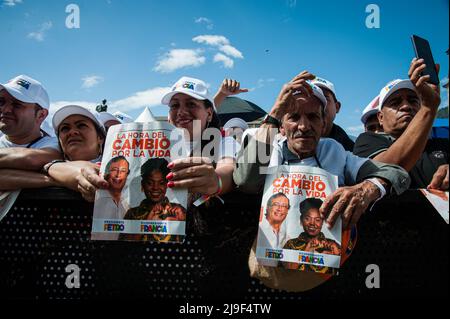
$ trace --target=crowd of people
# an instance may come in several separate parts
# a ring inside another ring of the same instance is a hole
[[[106,174],[102,177],[98,171],[108,127],[132,121],[127,114],[100,112],[78,105],[64,105],[53,114],[52,123],[56,137],[52,137],[40,127],[49,113],[50,101],[44,86],[36,80],[22,74],[0,86],[0,191],[29,188],[64,187],[81,193],[84,199],[93,202],[98,189],[109,190],[108,198],[99,198],[108,201],[112,219],[117,215],[132,219],[139,215],[160,215],[163,210],[174,220],[188,220],[190,212],[195,210],[192,204],[204,195],[211,202],[219,195],[231,192],[262,194],[265,176],[262,169],[280,165],[303,165],[321,168],[337,176],[339,188],[322,202],[307,203],[305,211],[300,207],[300,222],[306,231],[297,238],[285,238],[282,229],[283,213],[273,215],[272,210],[290,208],[282,194],[274,197],[267,209],[264,225],[267,236],[285,247],[300,246],[312,251],[329,251],[333,254],[341,254],[341,246],[324,237],[321,231],[323,224],[331,228],[338,218],[342,217],[344,232],[350,232],[362,215],[384,196],[397,196],[409,188],[423,188],[448,190],[449,180],[448,151],[449,139],[430,138],[431,128],[440,103],[439,86],[428,83],[429,77],[420,73],[426,68],[423,60],[414,59],[411,63],[407,79],[390,81],[366,107],[361,118],[366,130],[355,142],[334,121],[342,106],[333,83],[306,71],[301,72],[283,86],[270,111],[257,129],[250,129],[244,120],[236,118],[221,125],[217,111],[226,97],[247,92],[236,80],[224,79],[214,99],[209,93],[206,83],[199,79],[183,77],[173,85],[171,91],[162,97],[161,103],[168,106],[168,122],[186,131],[189,157],[162,163],[150,161],[141,168],[142,188],[147,196],[138,207],[125,207],[121,201],[121,190],[129,170],[126,158],[120,158],[108,164]],[[166,207],[157,212],[145,209],[157,202],[167,206],[165,192],[167,188],[187,188],[190,194],[187,212],[181,207]],[[210,128],[224,133],[207,137],[203,133]],[[207,153],[203,152],[210,142],[217,146]],[[267,158],[260,158],[260,150],[270,150]],[[203,210],[214,209],[206,203]]]

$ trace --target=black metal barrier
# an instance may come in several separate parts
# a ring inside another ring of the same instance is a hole
[[[188,234],[184,244],[133,243],[125,242],[97,242],[89,240],[92,215],[92,205],[82,200],[78,194],[62,189],[45,189],[41,190],[24,190],[9,213],[0,223],[0,294],[3,298],[50,299],[141,298],[164,300],[240,300],[249,302],[287,300],[345,299],[352,298],[362,299],[407,297],[448,298],[449,243],[448,238],[448,226],[418,191],[410,191],[399,197],[383,200],[378,203],[375,210],[364,215],[358,226],[358,242],[352,255],[342,268],[339,275],[318,287],[304,293],[291,293],[267,288],[256,279],[250,278],[247,263],[250,247],[256,235],[259,213],[260,197],[235,192],[225,197],[226,212],[216,217],[221,219],[221,233],[208,236],[195,236]],[[378,265],[380,272],[380,289],[366,287],[366,267],[371,264]],[[65,285],[68,274],[66,267],[71,264],[77,265],[80,270],[80,288],[69,288]]]

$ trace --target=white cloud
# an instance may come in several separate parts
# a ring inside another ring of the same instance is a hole
[[[38,31],[32,32],[29,33],[27,37],[35,40],[39,42],[43,42],[47,31],[51,29],[52,27],[52,23],[53,22],[49,21],[41,24]]]
[[[232,68],[234,65],[234,60],[231,58],[236,58],[243,59],[244,57],[242,53],[235,47],[231,45],[229,40],[225,36],[219,35],[200,35],[193,38],[192,40],[197,43],[211,46],[223,53],[217,53],[214,57],[214,62],[222,62],[225,68]]]
[[[3,3],[4,6],[12,7],[16,5],[17,4],[23,3],[22,2],[22,0],[4,0]]]
[[[291,8],[295,8],[297,4],[297,0],[286,0],[286,5]]]
[[[90,76],[87,76],[83,78],[82,79],[83,83],[82,84],[82,88],[87,89],[91,88],[97,85],[104,80],[103,77],[94,75]]]
[[[268,79],[261,78],[257,80],[257,84],[256,87],[253,87],[248,90],[251,91],[256,91],[254,90],[259,89],[265,87],[266,85],[270,85],[270,83],[272,83],[276,81],[276,79],[272,78],[266,78]]]
[[[138,109],[147,106],[151,107],[161,105],[161,100],[163,95],[170,91],[170,87],[155,87],[142,91],[136,92],[122,99],[107,102],[109,112],[121,111],[126,113],[127,112]],[[63,106],[68,105],[79,105],[93,109],[101,102],[81,101],[56,101],[51,104],[49,112],[49,117],[50,119],[57,110]]]
[[[216,62],[222,62],[224,67],[227,68],[233,68],[234,64],[234,62],[232,59],[221,53],[217,53],[214,57],[213,61]]]
[[[78,105],[90,108],[94,108],[99,104],[98,102],[80,101],[55,101],[50,104],[49,113],[48,119],[49,118],[51,118],[56,111],[63,106],[68,105]]]
[[[205,44],[213,46],[218,46],[229,45],[229,41],[226,37],[218,35],[201,35],[193,38],[192,41],[202,44]]]
[[[232,57],[237,58],[243,59],[243,55],[242,54],[239,50],[234,47],[230,45],[224,45],[220,47],[219,50]]]
[[[158,72],[165,73],[169,73],[181,68],[190,67],[197,67],[204,64],[206,59],[204,56],[202,56],[203,51],[199,49],[172,49],[161,57],[160,58],[153,70]]]
[[[364,125],[360,124],[362,125],[355,126],[351,126],[346,128],[346,130],[350,133],[358,135],[359,134],[363,132],[364,132]]]
[[[170,87],[156,87],[143,91],[137,92],[128,97],[109,103],[110,109],[108,110],[119,110],[125,112],[141,108],[147,106],[151,107],[152,106],[161,105],[161,100],[164,94],[170,91]]]
[[[269,83],[271,83],[275,82],[275,79],[273,78],[269,78],[265,79],[259,78],[257,82],[258,88],[262,88],[263,87]]]
[[[214,26],[212,20],[205,17],[200,17],[196,19],[195,18],[195,23],[201,24],[205,24],[207,29],[210,30],[212,30]]]

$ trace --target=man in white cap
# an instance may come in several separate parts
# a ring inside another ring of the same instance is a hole
[[[47,92],[41,83],[25,75],[20,75],[8,81],[6,84],[0,84],[0,129],[4,135],[0,137],[0,166],[2,178],[0,183],[1,189],[14,189],[28,187],[33,187],[33,179],[24,179],[22,185],[19,181],[19,171],[37,171],[41,169],[45,163],[61,158],[59,147],[56,138],[49,136],[41,130],[41,125],[47,116],[49,107],[49,98]]]
[[[353,141],[341,127],[334,123],[335,118],[337,113],[339,113],[341,107],[341,103],[337,100],[335,88],[333,83],[325,79],[319,77],[315,77],[311,82],[316,85],[320,88],[325,96],[327,101],[325,112],[325,127],[322,136],[334,139],[338,142],[343,146],[345,150],[349,151],[353,151],[354,143]]]
[[[121,124],[130,123],[134,122],[133,118],[127,114],[119,111],[117,111],[112,114],[112,115],[116,117],[121,123]]]
[[[98,113],[99,117],[105,128],[106,132],[108,132],[109,128],[114,125],[121,124],[129,123],[133,122],[133,119],[128,115],[124,113],[118,111],[113,113],[112,114],[108,112],[100,112]]]
[[[114,125],[121,124],[123,123],[116,117],[112,114],[108,112],[99,112],[98,115],[100,120],[105,128],[106,132],[107,133],[110,127]]]
[[[362,113],[361,120],[364,126],[366,132],[368,131],[377,133],[382,132],[382,129],[380,124],[378,120],[379,102],[379,96],[377,95],[365,108]]]
[[[325,124],[324,111],[327,101],[321,89],[310,82],[315,76],[304,70],[290,82],[283,87],[269,115],[276,120],[267,120],[261,127],[254,136],[247,135],[238,156],[236,168],[233,174],[234,183],[244,192],[262,194],[266,175],[259,170],[264,167],[275,167],[281,165],[302,165],[322,168],[330,173],[338,176],[338,183],[340,187],[324,201],[321,210],[329,227],[333,226],[338,216],[342,215],[344,229],[354,226],[369,205],[390,192],[401,193],[407,189],[410,181],[407,172],[398,166],[379,163],[353,155],[352,153],[343,149],[341,145],[331,138],[320,138]],[[270,132],[269,128],[277,128],[277,120],[280,124],[280,132],[287,138],[279,140],[274,147],[269,135],[273,136],[275,132]],[[269,161],[261,157],[261,150],[271,149],[271,156]]]
[[[361,134],[356,141],[354,152],[357,155],[370,157],[378,161],[399,165],[409,172],[412,181],[411,188],[426,188],[448,190],[449,178],[448,153],[449,139],[429,138],[432,126],[440,103],[439,86],[427,82],[430,76],[420,74],[425,68],[424,60],[413,59],[409,72],[409,80],[395,80],[388,83],[381,91],[379,97],[379,106],[378,119],[383,130],[383,134],[368,132]]]

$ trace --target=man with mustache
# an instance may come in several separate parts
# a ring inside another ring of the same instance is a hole
[[[356,224],[363,213],[376,201],[388,193],[400,194],[408,188],[410,180],[406,171],[395,165],[378,163],[366,158],[360,158],[347,151],[338,143],[332,139],[320,138],[325,124],[325,109],[327,101],[320,88],[310,82],[316,77],[307,71],[303,71],[290,82],[284,85],[277,99],[264,124],[258,129],[254,135],[247,135],[243,143],[244,147],[239,152],[236,168],[233,174],[234,181],[240,191],[252,193],[262,193],[264,187],[266,168],[282,165],[301,165],[319,167],[338,177],[339,188],[327,197],[320,208],[320,212],[329,228],[333,227],[338,217],[342,216],[342,224],[344,229],[349,229]],[[285,138],[280,140],[274,146],[273,139],[278,132],[278,127]],[[268,150],[271,157],[264,157]]]
[[[428,83],[429,76],[420,74],[426,67],[422,59],[413,59],[410,66],[408,80],[395,80],[388,83],[380,92],[379,109],[377,116],[384,133],[378,133],[367,132],[360,135],[356,142],[354,151],[356,155],[369,157],[382,162],[399,165],[409,172],[412,181],[411,188],[425,188],[443,190],[449,190],[449,158],[448,154],[449,140],[441,138],[430,138],[430,133],[440,102],[439,85]]]
[[[263,247],[282,248],[286,241],[286,227],[284,222],[288,214],[290,206],[288,197],[282,193],[276,193],[269,198],[267,202],[266,213],[260,222],[260,231],[258,239],[259,244]]]
[[[340,255],[341,251],[341,248],[339,244],[333,240],[326,238],[322,231],[323,219],[320,214],[319,210],[323,202],[317,198],[307,198],[301,202],[299,206],[300,212],[300,221],[303,231],[298,237],[287,241],[283,248],[284,249],[288,249],[304,251],[313,253],[316,252],[322,254]],[[320,267],[312,265],[283,262],[284,268],[306,270],[311,267],[313,271],[325,273],[330,269],[327,267]]]
[[[47,92],[41,83],[32,78],[25,75],[19,75],[4,84],[0,84],[0,130],[3,134],[0,138],[0,173],[2,177],[0,181],[0,190],[12,190],[24,188],[30,188],[52,186],[56,186],[55,182],[47,176],[38,172],[47,163],[62,157],[60,152],[57,140],[41,130],[41,125],[47,116],[50,104]]]

